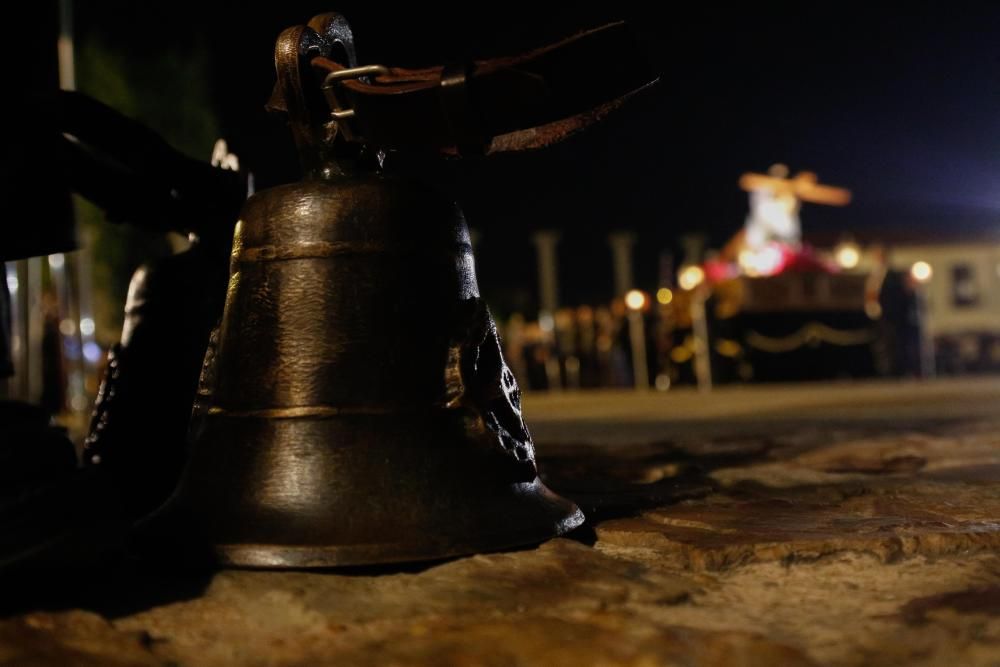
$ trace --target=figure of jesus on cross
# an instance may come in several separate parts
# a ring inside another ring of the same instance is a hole
[[[739,184],[742,189],[750,193],[750,213],[745,222],[743,244],[746,249],[757,252],[770,242],[782,243],[797,249],[801,243],[801,228],[798,212],[803,201],[828,205],[841,206],[850,203],[851,193],[846,189],[819,184],[815,173],[804,171],[789,179],[789,169],[784,164],[774,164],[766,174],[747,172],[740,177]]]

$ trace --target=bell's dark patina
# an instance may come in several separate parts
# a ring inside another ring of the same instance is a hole
[[[358,67],[349,26],[339,14],[325,14],[281,34],[275,53],[278,83],[269,107],[287,114],[307,178],[301,183],[273,188],[248,199],[236,229],[224,315],[207,351],[192,421],[189,458],[177,491],[141,532],[157,539],[159,553],[249,567],[316,567],[434,559],[537,542],[578,527],[585,519],[575,505],[549,491],[538,479],[531,438],[522,419],[519,388],[502,356],[494,321],[479,294],[468,230],[458,207],[432,190],[381,170],[383,151],[491,152],[534,148],[551,143],[595,121],[632,89],[649,82],[632,67],[596,86],[585,65],[625,39],[620,23],[592,30],[517,58],[481,61],[465,69]],[[372,168],[339,138],[365,146]]]
[[[479,294],[468,230],[458,208],[417,185],[367,174],[308,181],[264,191],[248,200],[236,232],[225,313],[206,363],[193,423],[190,461],[177,493],[159,519],[173,524],[179,536],[196,535],[220,563],[261,567],[308,567],[431,559],[540,541],[578,526],[584,519],[576,506],[550,492],[537,478],[531,439],[521,417],[519,389],[501,355],[495,325]]]
[[[147,130],[88,97],[62,92],[57,107],[62,156],[72,189],[106,208],[110,219],[198,235],[190,251],[138,272],[130,291],[125,331],[110,360],[85,449],[86,469],[76,470],[66,438],[42,429],[15,430],[10,490],[0,501],[0,519],[10,537],[0,549],[0,571],[26,563],[94,561],[117,549],[134,520],[162,502],[183,466],[182,479],[168,502],[140,525],[134,535],[149,556],[260,567],[305,567],[431,559],[534,542],[572,529],[584,520],[577,507],[547,490],[537,478],[532,442],[521,417],[519,390],[502,357],[494,323],[478,292],[467,228],[456,206],[425,188],[384,171],[385,155],[431,156],[478,156],[549,146],[594,123],[652,81],[623,22],[596,27],[517,56],[417,69],[357,64],[350,27],[341,15],[324,14],[280,34],[275,54],[278,83],[267,107],[287,115],[307,180],[265,192],[247,202],[236,231],[228,290],[224,290],[229,233],[249,179],[184,157]],[[208,333],[223,306],[226,311],[205,352],[186,453],[179,447]],[[64,236],[48,234],[55,240],[34,250],[63,248]],[[11,406],[8,422],[28,417],[21,406]],[[53,435],[53,452],[33,446]],[[6,356],[0,356],[0,373],[9,372]],[[166,388],[169,400],[149,400]]]

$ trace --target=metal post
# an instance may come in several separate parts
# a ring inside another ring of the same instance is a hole
[[[558,306],[558,261],[556,249],[560,236],[559,232],[552,230],[541,230],[532,235],[532,241],[536,248],[539,278],[539,323],[544,334],[546,343],[550,351],[554,350],[554,313]],[[559,361],[555,354],[550,354],[546,360],[545,367],[548,386],[551,391],[561,389]]]
[[[42,350],[43,320],[41,303],[42,289],[42,257],[34,257],[18,261],[18,307],[20,322],[19,358],[20,368],[17,373],[20,379],[19,386],[19,398],[27,402],[36,403],[40,401],[42,393]]]
[[[708,291],[702,283],[693,290],[691,301],[691,313],[694,344],[695,349],[694,368],[699,392],[710,392],[712,388],[712,379],[710,353],[710,344],[706,310],[706,301],[708,297]]]
[[[635,233],[624,231],[610,233],[608,240],[612,251],[612,255],[615,297],[620,297],[634,287],[634,276],[632,251],[636,238]]]
[[[560,236],[559,232],[552,230],[542,230],[532,234],[532,241],[536,248],[538,265],[539,281],[539,306],[540,316],[544,314],[552,315],[558,307],[558,261],[556,249]]]
[[[928,283],[917,283],[915,294],[917,301],[918,316],[919,354],[919,373],[921,378],[932,378],[936,376],[936,367],[933,337],[929,331],[928,320]]]
[[[57,43],[59,79],[60,87],[64,90],[75,90],[75,72],[73,26],[73,0],[59,0],[59,7],[60,14],[59,21],[59,35]]]
[[[0,326],[9,326],[6,333],[9,337],[8,343],[10,347],[9,352],[14,375],[0,382],[0,396],[4,399],[14,399],[19,396],[17,375],[20,352],[20,339],[18,303],[18,282],[16,264],[0,263],[3,268],[3,274],[0,278],[5,281],[4,288],[8,289],[9,301],[8,321],[0,323]]]
[[[61,304],[67,314],[68,324],[63,334],[72,338],[73,359],[69,359],[69,407],[74,416],[73,424],[79,427],[85,423],[96,386],[96,377],[100,355],[95,340],[95,327],[92,302],[92,268],[89,239],[81,237],[80,250],[66,255],[67,288],[65,292],[65,304]],[[64,90],[76,90],[73,0],[59,0],[60,18],[58,48],[58,59],[60,87]]]
[[[636,390],[644,391],[649,389],[649,381],[646,348],[646,341],[642,311],[629,308],[628,315],[629,330],[632,353],[634,386]]]

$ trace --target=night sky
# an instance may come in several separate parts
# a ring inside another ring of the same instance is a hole
[[[263,185],[294,178],[292,155],[284,130],[261,110],[273,83],[272,47],[278,31],[328,9],[340,10],[353,23],[361,62],[409,66],[512,53],[617,17],[630,20],[661,78],[660,87],[629,104],[601,126],[549,150],[432,170],[435,181],[463,204],[470,225],[483,233],[479,261],[483,290],[504,308],[532,308],[536,262],[527,238],[531,230],[552,226],[563,231],[561,279],[566,302],[597,301],[611,297],[611,270],[605,235],[617,227],[638,231],[637,273],[642,287],[655,287],[658,252],[675,248],[678,235],[701,230],[718,246],[741,226],[747,201],[735,184],[742,170],[763,170],[776,161],[817,172],[821,181],[853,189],[856,203],[842,210],[806,205],[802,214],[806,234],[845,230],[863,237],[890,228],[920,229],[928,233],[981,235],[1000,223],[1000,9],[987,3],[909,4],[902,8],[851,7],[837,2],[736,8],[719,5],[685,12],[660,3],[655,10],[619,3],[599,10],[557,9],[510,4],[441,9],[414,6],[402,13],[386,4],[348,2],[338,6],[288,0],[264,9],[236,4],[183,1],[166,4],[119,2],[77,3],[77,30],[81,39],[91,34],[134,51],[184,49],[196,42],[209,45],[219,125]]]

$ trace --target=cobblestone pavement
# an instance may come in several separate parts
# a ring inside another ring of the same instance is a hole
[[[707,396],[689,392],[528,396],[525,406],[545,477],[553,488],[577,500],[588,516],[588,525],[575,534],[531,549],[457,559],[428,566],[323,573],[227,571],[196,581],[172,575],[143,572],[104,574],[70,603],[26,609],[0,620],[0,665],[282,665],[816,665],[1000,665],[1000,380],[978,380],[729,389]]]

